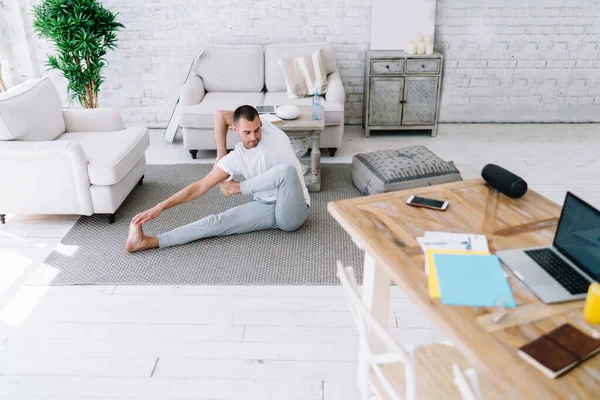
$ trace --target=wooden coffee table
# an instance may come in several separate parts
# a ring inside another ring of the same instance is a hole
[[[300,110],[300,116],[293,120],[284,120],[283,123],[276,125],[289,136],[296,137],[311,137],[311,157],[309,170],[305,176],[305,181],[309,191],[317,192],[321,190],[320,144],[320,138],[321,132],[325,129],[324,118],[324,107],[321,105],[321,116],[320,120],[312,120],[312,106],[299,106]]]

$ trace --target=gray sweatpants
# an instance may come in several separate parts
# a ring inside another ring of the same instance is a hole
[[[157,236],[160,248],[183,244],[203,238],[243,233],[260,230],[277,228],[286,231],[293,231],[299,228],[306,221],[308,214],[308,206],[304,198],[303,188],[296,168],[289,163],[277,166],[258,176],[240,183],[241,192],[247,195],[277,188],[277,200],[273,203],[267,203],[255,201],[230,209],[222,213],[208,216],[198,221],[180,227]]]

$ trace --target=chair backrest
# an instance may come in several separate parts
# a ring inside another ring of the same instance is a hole
[[[416,400],[416,370],[413,349],[408,346],[402,346],[395,341],[384,326],[378,322],[363,302],[359,293],[353,267],[344,267],[342,263],[337,261],[337,274],[350,306],[351,313],[359,334],[359,343],[364,352],[370,367],[378,381],[380,387],[387,391],[383,396],[376,385],[370,388],[381,398],[390,398],[394,400],[404,398],[408,400]],[[481,398],[476,371],[470,368],[463,372],[458,365],[453,364],[454,384],[458,389],[463,400],[477,400]],[[400,362],[404,365],[405,379],[405,392],[403,398],[393,387],[383,374],[380,365]],[[374,354],[368,334],[374,335],[385,348],[386,352]]]
[[[476,371],[472,368],[468,369],[463,372],[457,364],[453,364],[454,383],[458,389],[463,400],[479,400],[481,397],[478,382]]]
[[[359,335],[359,343],[364,352],[365,357],[380,386],[386,392],[384,397],[378,390],[377,385],[371,388],[378,396],[399,400],[403,398],[410,400],[416,399],[416,380],[414,360],[412,349],[401,347],[391,336],[385,327],[377,321],[364,304],[358,292],[358,287],[352,267],[344,267],[342,263],[337,261],[337,275],[345,292],[353,319],[357,327]],[[381,365],[401,362],[404,366],[405,378],[405,391],[404,396],[397,392],[385,377],[381,369]],[[386,349],[384,353],[374,354],[368,334],[374,335]]]
[[[59,94],[51,80],[46,78],[33,79],[12,88],[0,95],[0,141],[7,140],[40,141],[49,141],[53,140],[66,131],[63,116],[63,104]]]

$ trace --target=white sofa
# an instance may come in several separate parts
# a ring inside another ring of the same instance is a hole
[[[180,93],[179,121],[183,131],[184,146],[195,159],[198,150],[216,150],[213,129],[214,115],[216,111],[223,109],[234,109],[241,105],[281,105],[285,104],[312,105],[312,98],[293,99],[288,97],[282,67],[278,64],[279,59],[292,58],[311,53],[323,46],[328,77],[328,90],[321,100],[325,113],[325,128],[320,140],[320,147],[329,149],[331,156],[341,146],[344,129],[344,114],[345,92],[337,66],[334,48],[330,43],[296,43],[292,44],[273,44],[265,47],[258,45],[228,45],[207,47],[193,66],[190,74]],[[230,128],[227,137],[227,148],[232,149],[239,140]]]
[[[114,222],[114,214],[137,183],[141,184],[146,167],[145,152],[150,143],[146,127],[138,126],[125,129],[121,114],[113,109],[63,109],[61,98],[49,78],[42,78],[28,81],[0,95],[0,171],[2,178],[0,182],[0,222],[4,223],[5,214],[76,214],[81,215],[108,214],[110,223]]]

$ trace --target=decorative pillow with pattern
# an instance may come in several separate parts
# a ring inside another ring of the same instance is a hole
[[[462,180],[460,173],[452,161],[444,161],[424,146],[414,146],[395,150],[383,150],[358,154],[353,157],[351,172],[353,183],[364,195],[369,195],[458,181]]]
[[[325,94],[328,88],[327,75],[325,63],[324,48],[320,48],[313,53],[291,59],[280,59],[278,63],[282,66],[285,79],[288,97],[293,98],[300,98],[313,96],[315,92],[321,95]]]

